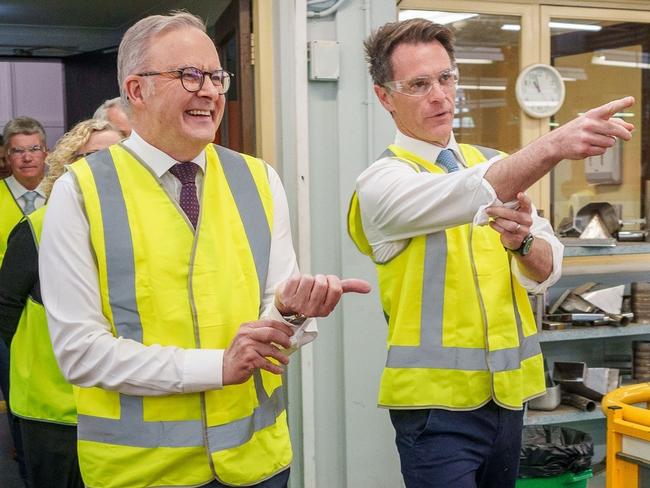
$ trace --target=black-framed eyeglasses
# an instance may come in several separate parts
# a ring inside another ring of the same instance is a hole
[[[169,76],[180,79],[183,87],[187,91],[193,93],[200,91],[204,83],[205,77],[208,76],[220,94],[225,94],[230,87],[231,78],[234,77],[234,74],[222,69],[211,71],[204,71],[192,66],[169,71],[155,72],[148,72],[138,73],[137,76],[155,76],[160,75],[165,76]]]
[[[45,148],[41,145],[33,145],[25,148],[23,147],[10,147],[6,153],[10,156],[16,155],[14,156],[22,157],[28,152],[32,154],[39,152],[45,151]]]

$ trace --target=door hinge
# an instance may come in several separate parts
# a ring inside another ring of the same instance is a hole
[[[255,64],[255,35],[252,31],[250,34],[250,63],[253,67]]]

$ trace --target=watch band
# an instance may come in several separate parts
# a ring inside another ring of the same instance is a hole
[[[298,326],[302,325],[307,319],[308,317],[300,313],[296,313],[288,315],[283,315],[283,319],[293,325]]]
[[[519,247],[515,249],[506,249],[510,252],[522,256],[526,256],[529,252],[532,245],[534,238],[533,234],[529,233],[524,237]]]

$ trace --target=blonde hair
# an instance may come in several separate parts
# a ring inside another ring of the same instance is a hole
[[[123,133],[111,125],[108,121],[93,119],[88,119],[77,124],[69,131],[60,138],[55,147],[48,155],[45,161],[49,168],[47,176],[43,183],[43,190],[46,196],[49,197],[54,183],[65,171],[65,167],[75,161],[77,153],[88,141],[93,133],[105,131],[113,131],[125,137]]]

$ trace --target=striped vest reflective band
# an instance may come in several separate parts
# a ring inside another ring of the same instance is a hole
[[[386,263],[376,263],[382,305],[389,324],[387,362],[382,375],[378,405],[391,408],[417,408],[438,407],[450,409],[470,409],[479,407],[491,399],[508,408],[521,408],[523,402],[544,392],[543,363],[533,315],[525,290],[512,275],[509,256],[500,242],[499,234],[488,226],[465,224],[427,235],[413,237],[403,251]],[[363,232],[359,203],[356,193],[352,199],[348,219],[348,230],[354,242],[363,253],[372,256],[372,250]],[[393,156],[412,166],[418,172],[445,173],[435,165],[393,144],[381,157]],[[485,148],[461,144],[461,150],[468,167],[483,162],[499,153]]]
[[[10,190],[6,181],[0,181],[0,263],[1,265],[7,247],[7,243],[9,235],[18,222],[22,219],[24,215],[21,208]]]
[[[10,367],[10,404],[12,412],[16,415],[24,418],[55,423],[71,425],[76,424],[76,407],[72,387],[63,377],[55,358],[49,333],[45,310],[42,304],[28,297],[11,344]],[[38,248],[46,207],[41,207],[26,217],[30,225],[36,246]]]
[[[273,202],[265,162],[210,144],[206,149],[206,168],[200,201],[201,211],[196,233],[175,200],[164,191],[158,178],[123,145],[114,145],[70,166],[81,192],[90,227],[91,242],[97,261],[103,313],[111,325],[113,335],[150,346],[174,346],[183,348],[226,349],[242,323],[258,319],[269,264]],[[205,392],[162,396],[133,396],[98,388],[78,388],[78,446],[81,471],[87,487],[199,486],[215,478],[235,487],[257,483],[287,468],[292,456],[287,426],[281,377],[258,370],[248,382]]]

